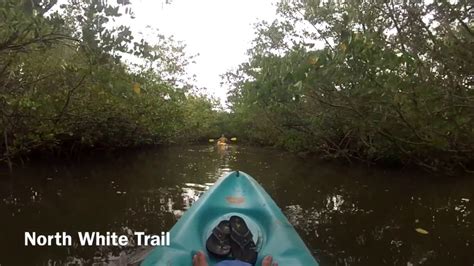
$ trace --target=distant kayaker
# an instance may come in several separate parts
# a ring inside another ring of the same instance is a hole
[[[229,141],[228,140],[223,133],[219,139],[218,138],[218,143],[222,143],[225,144]]]
[[[193,266],[210,266],[207,262],[205,254],[203,252],[199,251],[198,253],[193,256]],[[237,260],[224,260],[214,265],[217,266],[251,266],[251,264]],[[261,266],[278,266],[278,263],[274,262],[273,263],[273,258],[270,256],[266,256],[263,260]]]

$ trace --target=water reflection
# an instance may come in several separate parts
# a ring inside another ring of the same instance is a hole
[[[418,173],[377,171],[317,163],[271,149],[232,146],[222,149],[212,146],[183,146],[96,157],[78,162],[33,162],[21,168],[17,168],[11,176],[3,174],[0,182],[0,265],[27,265],[38,264],[61,265],[68,263],[84,264],[120,262],[137,253],[137,247],[131,246],[120,248],[75,246],[64,248],[25,248],[22,243],[24,230],[51,233],[65,231],[75,235],[78,231],[111,231],[132,236],[136,230],[154,233],[169,230],[181,215],[222,175],[236,169],[248,172],[258,180],[275,200],[295,227],[315,256],[324,265],[472,265],[474,258],[472,250],[474,235],[472,207],[474,181],[467,179],[437,179]],[[426,230],[428,234],[417,233],[417,227]]]
[[[332,209],[332,211],[340,211],[341,209],[341,207],[344,202],[342,195],[332,195],[327,198],[327,202],[326,207],[327,205],[327,209]]]

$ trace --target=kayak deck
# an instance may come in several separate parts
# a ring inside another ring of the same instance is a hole
[[[252,177],[242,172],[233,172],[219,180],[188,210],[184,214],[170,231],[171,239],[171,245],[167,247],[156,247],[145,259],[142,265],[192,265],[192,255],[199,251],[206,252],[205,243],[213,228],[223,219],[228,219],[233,215],[237,215],[243,218],[254,235],[254,241],[257,245],[258,257],[256,265],[260,265],[264,256],[271,255],[279,265],[302,265],[309,266],[318,264],[293,227],[272,199]],[[221,260],[207,255],[209,264],[213,265]]]

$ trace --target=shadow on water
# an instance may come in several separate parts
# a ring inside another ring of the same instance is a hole
[[[125,154],[92,157],[75,162],[37,161],[15,169],[11,175],[4,171],[0,179],[0,265],[61,265],[72,261],[88,264],[97,261],[118,259],[120,254],[132,252],[136,247],[79,247],[76,242],[72,247],[23,247],[24,231],[34,231],[45,234],[65,231],[75,237],[78,232],[97,231],[132,235],[135,230],[156,234],[169,230],[179,217],[221,176],[233,170],[245,171],[257,179],[283,210],[315,256],[324,265],[470,265],[474,264],[473,243],[474,236],[473,219],[474,180],[466,178],[435,178],[422,173],[377,170],[320,163],[272,149],[231,146],[226,149],[209,146],[178,146],[149,150],[129,152]]]

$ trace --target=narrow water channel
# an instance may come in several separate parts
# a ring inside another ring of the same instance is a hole
[[[137,231],[156,233],[169,230],[184,211],[222,175],[233,170],[241,170],[253,176],[266,190],[283,210],[321,265],[474,265],[474,232],[473,221],[474,180],[470,178],[438,177],[419,172],[379,170],[325,163],[301,158],[278,150],[253,147],[233,146],[226,150],[218,149],[212,146],[177,146],[84,158],[72,161],[37,161],[15,168],[11,175],[5,168],[0,171],[0,265],[61,265],[68,261],[82,261],[89,265],[95,256],[96,260],[117,256],[120,251],[116,248],[78,247],[24,247],[23,240],[25,230],[43,233],[92,231],[126,233]]]

